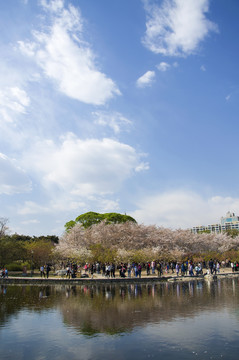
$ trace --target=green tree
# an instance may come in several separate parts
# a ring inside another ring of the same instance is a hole
[[[103,220],[104,220],[104,218],[103,214],[98,213],[94,212],[88,212],[79,216],[75,219],[76,223],[78,223],[82,224],[84,228],[87,228],[93,225],[93,224],[97,224]]]
[[[54,244],[58,244],[59,242],[59,237],[55,235],[51,235],[43,236],[44,235],[37,237],[34,236],[32,239],[34,241],[39,241],[48,242]]]
[[[26,259],[27,255],[25,247],[23,242],[19,241],[19,242],[12,240],[10,236],[0,237],[0,266],[4,266],[4,265],[12,262],[15,261]]]
[[[125,223],[129,221],[135,223],[136,223],[136,220],[132,217],[128,215],[124,214],[124,215],[117,213],[103,213],[103,214],[95,212],[88,212],[78,216],[75,220],[76,221],[72,220],[68,221],[65,225],[65,228],[67,232],[71,229],[78,223],[82,225],[85,229],[88,228],[93,225],[96,224],[100,223],[100,222],[105,220],[106,224],[119,223]]]
[[[28,242],[32,240],[32,238],[30,236],[26,235],[20,235],[16,233],[12,235],[11,234],[11,239],[16,242]]]
[[[39,241],[30,241],[32,242],[26,244],[25,246],[26,246],[28,256],[28,260],[29,262],[33,262],[34,267],[40,267],[40,265],[43,265],[52,261],[53,251],[54,247],[51,242],[42,240],[37,240]]]
[[[68,221],[64,226],[66,231],[68,232],[76,225],[76,221],[72,220]]]
[[[104,262],[115,262],[117,255],[117,250],[113,248],[109,248],[104,246],[100,244],[94,244],[90,245],[91,254],[91,258],[88,260],[94,262],[98,261],[103,263]]]
[[[121,223],[125,223],[129,221],[135,223],[137,223],[135,219],[132,217],[128,215],[124,214],[124,215],[117,213],[106,213],[101,215],[103,215],[103,220],[107,220],[106,221],[107,224],[116,223],[120,224]]]

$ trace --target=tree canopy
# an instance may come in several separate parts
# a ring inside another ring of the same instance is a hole
[[[16,233],[12,235],[5,235],[0,237],[0,267],[1,267],[12,262],[23,261],[33,261],[34,265],[37,266],[46,262],[50,261],[54,244],[58,244],[59,240],[57,236],[53,235],[41,236],[37,237],[35,236],[31,237],[26,235],[20,235]]]
[[[117,213],[103,213],[103,214],[95,212],[88,212],[83,214],[76,217],[75,221],[73,220],[68,221],[65,225],[65,228],[67,232],[71,229],[77,224],[81,224],[85,229],[95,224],[97,224],[103,221],[107,224],[119,224],[129,222],[137,223],[135,219],[132,217],[128,215],[124,214],[124,215]]]
[[[149,261],[149,259],[161,259],[165,261],[180,261],[184,259],[199,259],[196,261],[209,260],[210,258],[219,259],[227,259],[235,261],[239,258],[239,236],[233,237],[225,233],[216,234],[210,233],[195,234],[188,230],[177,229],[173,230],[152,225],[148,226],[128,221],[125,223],[113,223],[107,224],[104,220],[85,229],[80,223],[77,224],[60,238],[59,243],[55,248],[58,253],[59,258],[70,258],[80,262],[92,262],[96,261],[107,262],[126,262],[130,261],[143,262]]]

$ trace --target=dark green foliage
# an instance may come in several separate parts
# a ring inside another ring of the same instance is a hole
[[[76,221],[71,220],[69,221],[64,225],[65,229],[67,232],[76,225]]]
[[[19,262],[8,263],[10,264],[5,264],[5,266],[8,270],[9,271],[23,271],[23,267],[26,267],[27,270],[30,270],[30,266],[29,262],[24,263],[21,261],[17,261]]]
[[[5,236],[0,239],[0,266],[4,266],[7,263],[13,262],[14,261],[21,260],[26,258],[26,250],[24,246],[24,243],[20,241],[16,242],[17,241],[12,240],[10,236]]]
[[[21,235],[16,233],[12,235],[5,235],[4,238],[7,239],[8,239],[14,242],[22,242],[43,241],[58,244],[59,242],[59,237],[55,235],[39,236],[40,237],[33,236],[33,237],[26,235]]]
[[[59,242],[59,237],[55,235],[46,235],[48,236],[43,236],[35,237],[35,236],[31,239],[34,241],[40,241],[51,242],[53,244],[58,244]]]
[[[31,237],[26,235],[21,235],[16,233],[14,234],[10,236],[9,235],[9,239],[12,239],[10,240],[18,242],[20,241],[24,241],[22,242],[28,241],[28,242],[32,240],[32,238]]]
[[[85,229],[86,228],[87,228],[94,224],[96,224],[104,220],[103,214],[98,213],[94,212],[88,212],[79,216],[75,219],[76,223],[79,223],[83,225]]]
[[[58,243],[59,239],[57,236],[53,235],[34,237],[24,235],[14,234],[12,235],[5,235],[0,238],[0,267],[13,262],[21,260],[26,260],[31,261],[32,257],[31,250],[34,250],[34,262],[38,262],[38,258],[48,260],[53,244]]]
[[[105,221],[107,225],[108,224],[117,223],[125,223],[128,221],[136,223],[136,220],[130,216],[129,216],[125,214],[124,215],[117,213],[106,213],[102,214],[95,212],[88,212],[78,216],[75,220],[75,221],[72,220],[66,223],[65,226],[66,231],[69,231],[74,225],[78,223],[82,225],[83,225],[84,228],[87,228],[102,221]]]
[[[127,223],[125,222],[130,221],[136,223],[137,223],[135,219],[128,215],[124,215],[117,213],[106,213],[102,215],[105,217],[103,218],[105,219],[107,224],[114,223]]]

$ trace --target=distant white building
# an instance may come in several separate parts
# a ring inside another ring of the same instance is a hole
[[[212,224],[205,226],[201,226],[203,225],[193,227],[192,230],[193,233],[197,233],[205,231],[208,231],[218,233],[231,229],[234,229],[239,230],[239,216],[236,216],[235,213],[227,212],[226,216],[225,217],[221,217],[221,222],[219,223]]]

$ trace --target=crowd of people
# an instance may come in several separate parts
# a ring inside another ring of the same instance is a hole
[[[89,277],[93,278],[94,274],[101,275],[107,278],[115,278],[117,270],[120,278],[141,278],[143,270],[145,276],[154,275],[160,277],[169,275],[182,276],[196,276],[208,274],[216,275],[220,273],[220,269],[227,267],[233,272],[239,271],[239,262],[222,261],[210,259],[209,261],[195,262],[188,260],[183,262],[171,261],[173,262],[155,261],[155,260],[144,263],[131,262],[116,264],[112,262],[110,263],[102,263],[98,262],[90,263],[86,263],[82,266],[75,263],[68,263],[66,264],[62,263],[61,275],[64,275],[68,278],[76,278],[77,276],[84,277]],[[40,277],[48,278],[52,267],[48,264],[40,265]],[[7,268],[0,269],[0,277],[5,278],[9,277]]]
[[[143,269],[146,273],[146,276],[153,275],[160,277],[166,275],[187,276],[197,276],[205,274],[219,274],[221,267],[231,266],[233,272],[239,269],[238,263],[228,263],[210,259],[208,262],[204,261],[200,262],[187,261],[181,262],[171,261],[173,262],[154,261],[143,263],[130,262],[128,263],[120,263],[118,266],[114,263],[102,263],[98,262],[92,263],[85,263],[83,267],[68,263],[66,267],[67,273],[66,272],[67,277],[76,277],[76,273],[80,272],[82,277],[92,277],[96,274],[101,275],[107,278],[115,278],[117,270],[119,273],[119,277],[123,278],[127,277],[130,278],[134,277],[137,278],[141,278]]]

